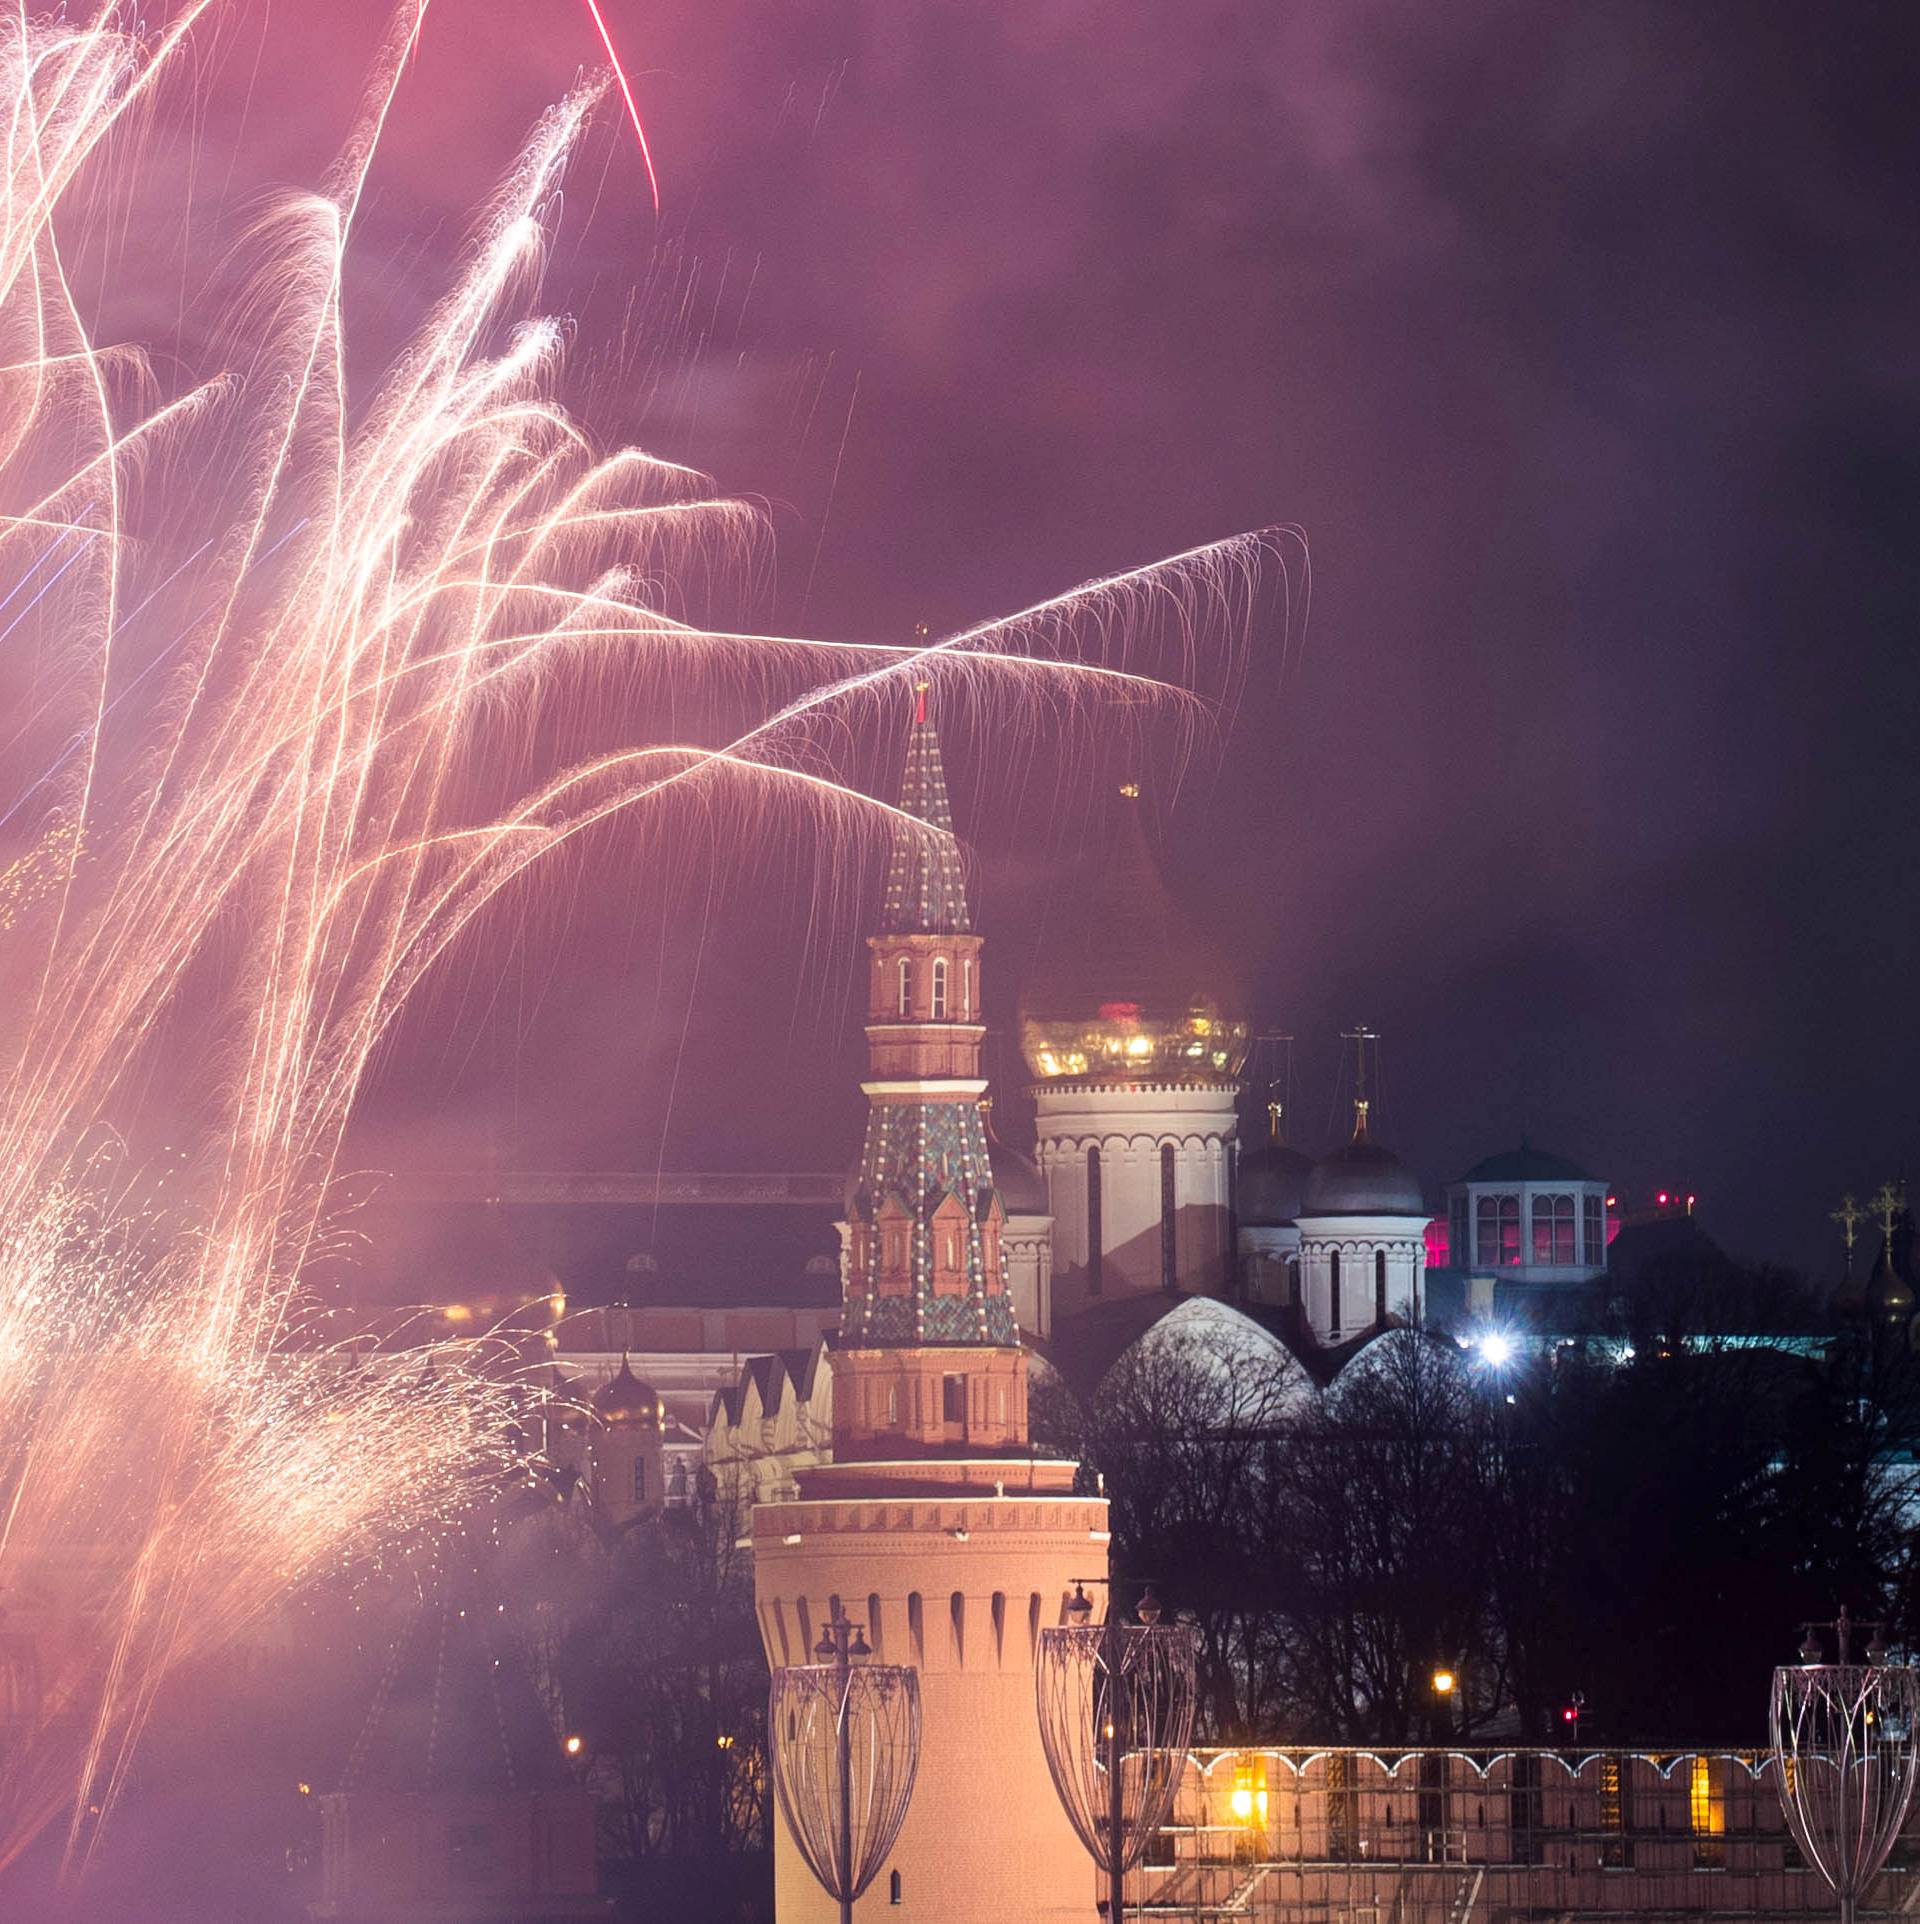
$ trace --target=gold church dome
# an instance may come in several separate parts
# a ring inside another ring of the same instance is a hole
[[[634,1375],[624,1353],[619,1371],[592,1396],[592,1408],[600,1421],[610,1427],[633,1425],[660,1427],[664,1414],[662,1402],[654,1388]]]
[[[1080,911],[1055,921],[1019,1002],[1022,1056],[1040,1083],[1220,1082],[1236,1080],[1249,1050],[1249,1025],[1244,1001],[1229,964],[1171,900],[1149,844],[1139,790],[1131,784],[1122,790],[1122,816],[1109,861]]]

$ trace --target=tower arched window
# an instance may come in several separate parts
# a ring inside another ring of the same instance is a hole
[[[971,1021],[974,1016],[974,962],[970,957],[963,961],[963,989],[961,1014],[963,1020]]]
[[[900,1018],[905,1019],[911,1015],[912,978],[911,961],[907,956],[901,956],[897,963],[897,1012]]]
[[[1159,1152],[1160,1174],[1160,1227],[1162,1282],[1163,1290],[1171,1294],[1177,1290],[1177,1213],[1176,1150],[1173,1142],[1162,1142]]]
[[[1344,1327],[1341,1312],[1341,1252],[1336,1249],[1329,1253],[1330,1329],[1338,1333]]]
[[[1100,1295],[1103,1285],[1103,1270],[1102,1171],[1100,1147],[1096,1143],[1088,1145],[1087,1153],[1087,1237],[1088,1289],[1089,1295]]]
[[[932,963],[931,988],[931,1012],[933,1020],[942,1021],[947,1020],[949,963],[945,957],[937,957]]]
[[[1375,1249],[1375,1322],[1384,1325],[1387,1318],[1387,1252],[1383,1249]]]

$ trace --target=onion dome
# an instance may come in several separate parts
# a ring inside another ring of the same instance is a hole
[[[982,1098],[979,1107],[986,1138],[992,1187],[1000,1197],[1005,1216],[1051,1215],[1052,1204],[1046,1183],[1034,1161],[998,1136],[993,1124],[993,1101],[990,1096]]]
[[[620,1370],[592,1397],[592,1407],[599,1420],[609,1426],[644,1425],[659,1427],[663,1410],[657,1391],[632,1373],[627,1355],[623,1354]]]
[[[1228,963],[1189,921],[1169,895],[1147,838],[1145,807],[1134,784],[1123,787],[1122,818],[1110,858],[1079,912],[1058,921],[1020,998],[1020,1040],[1028,1069],[1041,1083],[1232,1082],[1248,1054],[1249,1028],[1244,1002]]]
[[[1864,1288],[1864,1306],[1869,1323],[1885,1328],[1901,1327],[1912,1321],[1917,1303],[1910,1277],[1914,1219],[1904,1207],[1890,1217],[1877,1259]]]
[[[1369,1138],[1368,1101],[1362,1096],[1356,1100],[1353,1140],[1316,1162],[1307,1181],[1301,1214],[1307,1218],[1344,1215],[1426,1216],[1422,1186],[1410,1170],[1389,1150]]]
[[[1302,1152],[1276,1140],[1242,1152],[1237,1162],[1235,1213],[1240,1224],[1253,1227],[1292,1224],[1302,1212],[1304,1196],[1314,1163]]]
[[[1005,1213],[1009,1216],[1050,1215],[1052,1206],[1044,1179],[1034,1161],[1016,1149],[995,1139],[989,1143],[989,1163],[994,1187],[1000,1196]]]

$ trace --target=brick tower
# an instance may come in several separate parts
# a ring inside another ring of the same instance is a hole
[[[805,1663],[836,1604],[863,1623],[879,1660],[916,1665],[922,1675],[923,1749],[913,1803],[888,1869],[855,1909],[861,1919],[920,1918],[930,1924],[1036,1924],[1088,1915],[1094,1877],[1047,1776],[1034,1705],[1033,1669],[1039,1629],[1058,1623],[1075,1580],[1107,1569],[1107,1503],[1074,1494],[1072,1464],[1034,1459],[1027,1444],[1027,1367],[1001,1262],[1002,1203],[993,1188],[981,1106],[981,939],[972,930],[935,727],[921,690],[908,746],[901,810],[893,841],[880,931],[870,938],[868,1133],[850,1204],[844,1315],[832,1355],[833,1464],[799,1474],[800,1498],[753,1511],[758,1619],[771,1664]],[[835,1914],[781,1827],[775,1844],[778,1924],[826,1924]]]

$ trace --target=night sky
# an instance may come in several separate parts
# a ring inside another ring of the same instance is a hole
[[[1175,886],[1244,966],[1259,1024],[1298,1034],[1297,1141],[1326,1140],[1341,1029],[1364,1020],[1385,1033],[1382,1133],[1437,1188],[1519,1134],[1587,1162],[1629,1196],[1669,1183],[1699,1190],[1705,1221],[1738,1254],[1837,1268],[1827,1209],[1916,1160],[1915,932],[1920,220],[1911,132],[1920,38],[1912,6],[1385,4],[1172,0],[606,0],[653,135],[665,205],[656,223],[632,142],[609,111],[569,186],[546,299],[579,322],[573,402],[604,437],[632,435],[772,504],[780,562],[756,612],[792,630],[880,640],[954,626],[1241,529],[1298,522],[1312,541],[1313,605],[1303,637],[1264,606],[1223,740],[1184,771],[1154,766]],[[823,1167],[856,1153],[860,1052],[848,995],[860,903],[812,901],[805,862],[660,890],[609,847],[567,872],[507,951],[500,922],[423,1003],[370,1101],[366,1153],[445,1161],[495,1148],[529,1165]],[[356,280],[368,355],[431,293],[473,205],[535,115],[596,53],[578,0],[436,0],[376,178]],[[192,140],[161,111],[155,161],[217,235],[275,184],[316,178],[375,45],[381,10],[345,0],[320,8],[243,9],[202,52],[214,97]],[[1004,1024],[1043,915],[1083,855],[1116,757],[1077,753],[1063,776],[1034,743],[1008,762],[960,727],[949,767],[961,829],[976,841],[993,1015]],[[127,325],[193,336],[192,301],[166,299]]]

